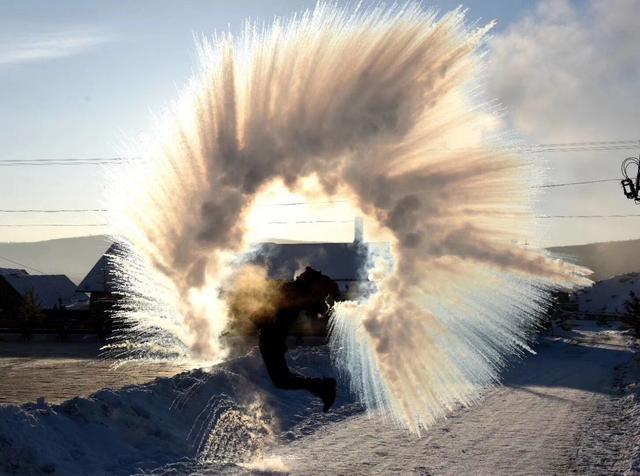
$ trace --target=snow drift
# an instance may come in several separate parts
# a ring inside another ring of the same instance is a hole
[[[363,409],[359,406],[351,404],[344,387],[336,404],[336,411],[327,417],[321,413],[321,405],[308,393],[279,391],[272,386],[258,354],[251,353],[207,370],[196,370],[168,378],[160,378],[147,384],[130,386],[119,390],[104,389],[87,398],[75,398],[54,406],[43,402],[19,406],[0,406],[0,474],[95,474],[128,475],[140,472],[147,474],[187,474],[205,469],[211,472],[238,469],[240,465],[263,459],[272,444],[297,438],[312,431],[327,418],[339,419]],[[293,365],[308,373],[320,376],[332,372],[326,349],[312,348],[292,355]],[[261,469],[254,463],[254,469]]]
[[[628,312],[628,304],[632,302],[634,297],[640,297],[640,273],[628,273],[596,282],[590,287],[581,289],[572,295],[572,300],[577,304],[579,313],[591,314],[598,315],[599,313],[624,314]]]

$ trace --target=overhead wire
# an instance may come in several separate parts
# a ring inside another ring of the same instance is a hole
[[[537,144],[520,144],[500,146],[492,146],[493,150],[521,152],[534,152],[538,153],[545,152],[574,152],[595,151],[618,150],[626,150],[635,149],[640,146],[640,139],[634,139],[630,140],[598,141]],[[443,151],[458,152],[488,150],[481,147],[458,148],[454,147],[449,148],[444,147],[442,148],[430,149],[430,151]]]
[[[120,164],[140,160],[142,159],[138,157],[106,157],[102,158],[94,157],[88,158],[60,158],[38,159],[0,159],[0,166],[37,166],[60,165],[95,165]]]
[[[635,148],[640,145],[640,139],[628,140],[573,142],[497,147],[500,150],[547,152],[601,150],[618,150]],[[141,159],[140,157],[92,157],[88,158],[60,158],[38,159],[6,159],[0,160],[0,166],[29,166],[52,165],[93,165],[118,164]],[[0,209],[0,213],[42,213],[46,214],[63,213],[100,213],[110,211],[103,208],[85,209]],[[89,226],[93,227],[108,226],[107,223],[70,224],[62,223],[38,223],[12,224],[0,224],[0,227],[18,227],[41,226],[64,227],[80,227]],[[539,185],[531,188],[554,188],[620,181],[616,178],[602,179]],[[639,215],[551,215],[539,216],[536,218],[616,218],[640,216]],[[319,202],[302,201],[268,204],[264,206],[291,206],[346,203],[349,200],[332,200]],[[269,222],[269,224],[300,223],[338,223],[351,221],[317,220],[306,220],[308,221],[285,222]],[[631,157],[623,163],[623,175],[627,175],[626,168],[631,162],[637,163],[638,159]],[[453,151],[462,151],[471,149],[442,148],[438,150]]]
[[[628,140],[590,141],[557,143],[493,146],[494,150],[529,152],[576,152],[591,151],[624,150],[634,149],[640,146],[640,139],[632,139]],[[120,164],[144,159],[140,157],[127,157],[118,156],[114,157],[63,158],[10,159],[0,159],[0,166],[37,166],[60,165],[91,165]],[[463,151],[484,150],[480,148],[451,148],[444,147],[430,150],[435,151],[448,151],[452,152]]]
[[[284,221],[270,221],[266,224],[275,224],[279,225],[284,224],[302,224],[333,223],[353,223],[353,219],[348,220],[306,220]]]
[[[0,224],[0,227],[98,227],[109,226],[109,223],[87,223],[77,224],[55,223],[26,223],[22,224],[12,223],[10,224]]]
[[[539,215],[534,218],[540,218],[544,219],[549,218],[561,218],[559,219],[568,218],[623,218],[640,217],[640,214],[610,214],[608,215]]]
[[[573,182],[561,183],[548,184],[536,186],[531,188],[552,188],[570,186],[579,185],[583,185],[599,183],[612,182],[618,182],[621,180],[618,178],[611,178],[609,179],[603,179],[584,181]]]
[[[88,208],[86,209],[0,209],[0,213],[99,213],[108,212],[110,209],[102,208]],[[261,205],[265,207],[288,206],[317,205],[344,203],[349,203],[349,200],[339,199],[340,200],[317,201],[303,201],[293,202],[273,203]],[[603,179],[584,181],[560,183],[548,184],[536,186],[531,188],[552,188],[569,186],[584,185],[609,182],[617,182],[621,179],[615,178]]]
[[[106,212],[110,210],[97,207],[96,209],[0,209],[0,213],[74,213],[97,212]]]

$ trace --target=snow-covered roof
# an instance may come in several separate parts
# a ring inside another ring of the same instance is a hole
[[[628,273],[597,282],[590,287],[584,289],[574,294],[574,299],[578,306],[579,312],[588,313],[625,313],[625,303],[630,300],[630,293],[632,292],[640,298],[640,273]]]
[[[85,295],[78,294],[76,291],[76,286],[66,275],[3,275],[2,279],[6,280],[20,295],[24,296],[31,290],[33,290],[42,309],[50,309],[61,303],[64,305],[76,301],[87,299]]]
[[[11,275],[20,275],[24,276],[29,274],[24,269],[6,268],[0,268],[0,276]]]
[[[290,244],[262,243],[249,261],[253,263],[268,266],[269,277],[277,279],[291,279],[308,265],[335,280],[361,280],[361,273],[366,261],[366,247],[357,243],[296,243]]]
[[[85,300],[81,300],[75,301],[65,306],[64,306],[66,310],[73,311],[85,311],[89,310],[90,306],[90,301],[87,299],[83,299]],[[79,294],[81,293],[76,293]]]
[[[99,259],[78,286],[77,290],[81,292],[105,292],[110,293],[115,292],[115,279],[114,268],[112,264],[112,256],[118,253],[119,247],[118,243],[113,243],[105,253]]]

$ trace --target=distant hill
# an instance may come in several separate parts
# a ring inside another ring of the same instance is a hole
[[[97,261],[109,247],[111,242],[107,236],[101,235],[58,239],[35,242],[18,243],[10,242],[0,242],[0,268],[24,269],[30,274],[65,274],[76,284],[80,283]],[[299,243],[295,241],[274,239],[267,241],[282,243]]]
[[[633,272],[640,272],[640,240],[630,240],[628,241],[623,241],[596,243],[581,245],[558,247],[554,247],[547,249],[556,255],[574,263],[587,267],[594,271],[593,275],[589,277],[595,281],[606,279],[611,277]]]
[[[106,236],[97,235],[72,238],[68,238],[26,243],[0,243],[0,268],[23,268],[31,274],[39,274],[36,269],[46,274],[65,274],[77,285],[111,244]]]

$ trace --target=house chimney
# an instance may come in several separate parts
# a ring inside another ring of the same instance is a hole
[[[354,219],[354,243],[362,243],[363,241],[363,218],[358,216],[357,215]]]

